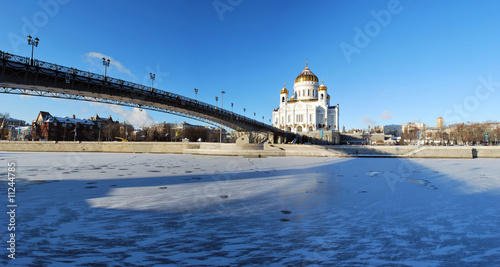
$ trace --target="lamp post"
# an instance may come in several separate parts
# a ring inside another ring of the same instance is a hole
[[[218,107],[218,97],[217,96],[215,97],[216,103],[216,110]]]
[[[197,96],[198,90],[197,88],[194,88],[195,96],[195,100],[197,100]]]
[[[233,107],[234,103],[231,103],[231,113],[233,113]]]
[[[264,116],[262,116],[262,121],[264,124]]]
[[[150,74],[150,78],[152,81],[151,91],[153,92],[154,88],[153,86],[155,78],[155,74],[151,73]]]
[[[243,108],[244,112],[244,116],[245,116],[246,108]]]
[[[223,96],[225,93],[225,91],[221,91],[221,109],[223,109]]]
[[[103,63],[103,64],[105,67],[105,79],[106,81],[107,73],[107,69],[110,65],[110,59],[105,60],[107,59],[103,57],[102,59]]]
[[[37,47],[39,42],[39,38],[36,37],[33,41],[32,38],[29,34],[27,37],[28,42],[29,43],[27,44],[32,46],[31,61],[31,65],[33,65],[33,61],[34,59],[33,57],[34,47]]]
[[[254,120],[256,120],[256,112],[254,112]]]

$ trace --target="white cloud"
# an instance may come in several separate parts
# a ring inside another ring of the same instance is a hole
[[[136,108],[130,109],[132,110],[127,110],[120,106],[101,103],[89,103],[92,105],[98,106],[109,110],[115,114],[115,115],[119,115],[124,118],[125,121],[130,124],[137,128],[154,125],[155,124],[153,118],[149,115],[147,111],[142,109]]]
[[[101,62],[103,57],[110,60],[110,65],[116,67],[116,68],[119,72],[124,73],[135,79],[135,75],[128,69],[125,67],[118,61],[107,55],[97,52],[90,52],[86,54],[87,60],[92,63],[94,59],[98,59],[100,63]]]
[[[392,113],[389,111],[385,110],[380,117],[380,118],[384,120],[391,119],[392,119]]]

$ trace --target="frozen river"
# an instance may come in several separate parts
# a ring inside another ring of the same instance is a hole
[[[294,157],[260,158],[151,154],[65,153],[0,153],[1,201],[2,256],[0,265],[105,266],[148,265],[195,266],[243,265],[248,266],[339,266],[383,265],[388,266],[500,266],[500,159],[467,159],[317,158]],[[16,260],[8,259],[8,231],[7,164],[16,162]]]

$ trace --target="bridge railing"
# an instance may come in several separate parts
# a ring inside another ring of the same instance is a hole
[[[257,120],[248,118],[248,117],[237,114],[213,105],[163,90],[157,89],[127,81],[98,74],[80,70],[73,68],[59,65],[34,59],[31,66],[33,66],[41,68],[88,78],[96,80],[100,80],[120,86],[121,85],[126,86],[149,93],[155,93],[170,98],[178,99],[187,103],[196,105],[219,112],[225,115],[236,117],[239,120],[250,122],[265,127],[273,127]],[[30,57],[25,57],[0,51],[0,58],[6,60],[27,65],[30,65],[31,61]]]

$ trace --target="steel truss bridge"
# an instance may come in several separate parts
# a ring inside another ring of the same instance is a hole
[[[237,131],[270,132],[277,136],[283,136],[291,134],[264,123],[258,121],[209,104],[169,92],[126,81],[55,64],[7,53],[0,51],[0,93],[36,96],[87,101],[133,107],[161,112],[185,117],[218,126],[218,124],[231,128]]]

